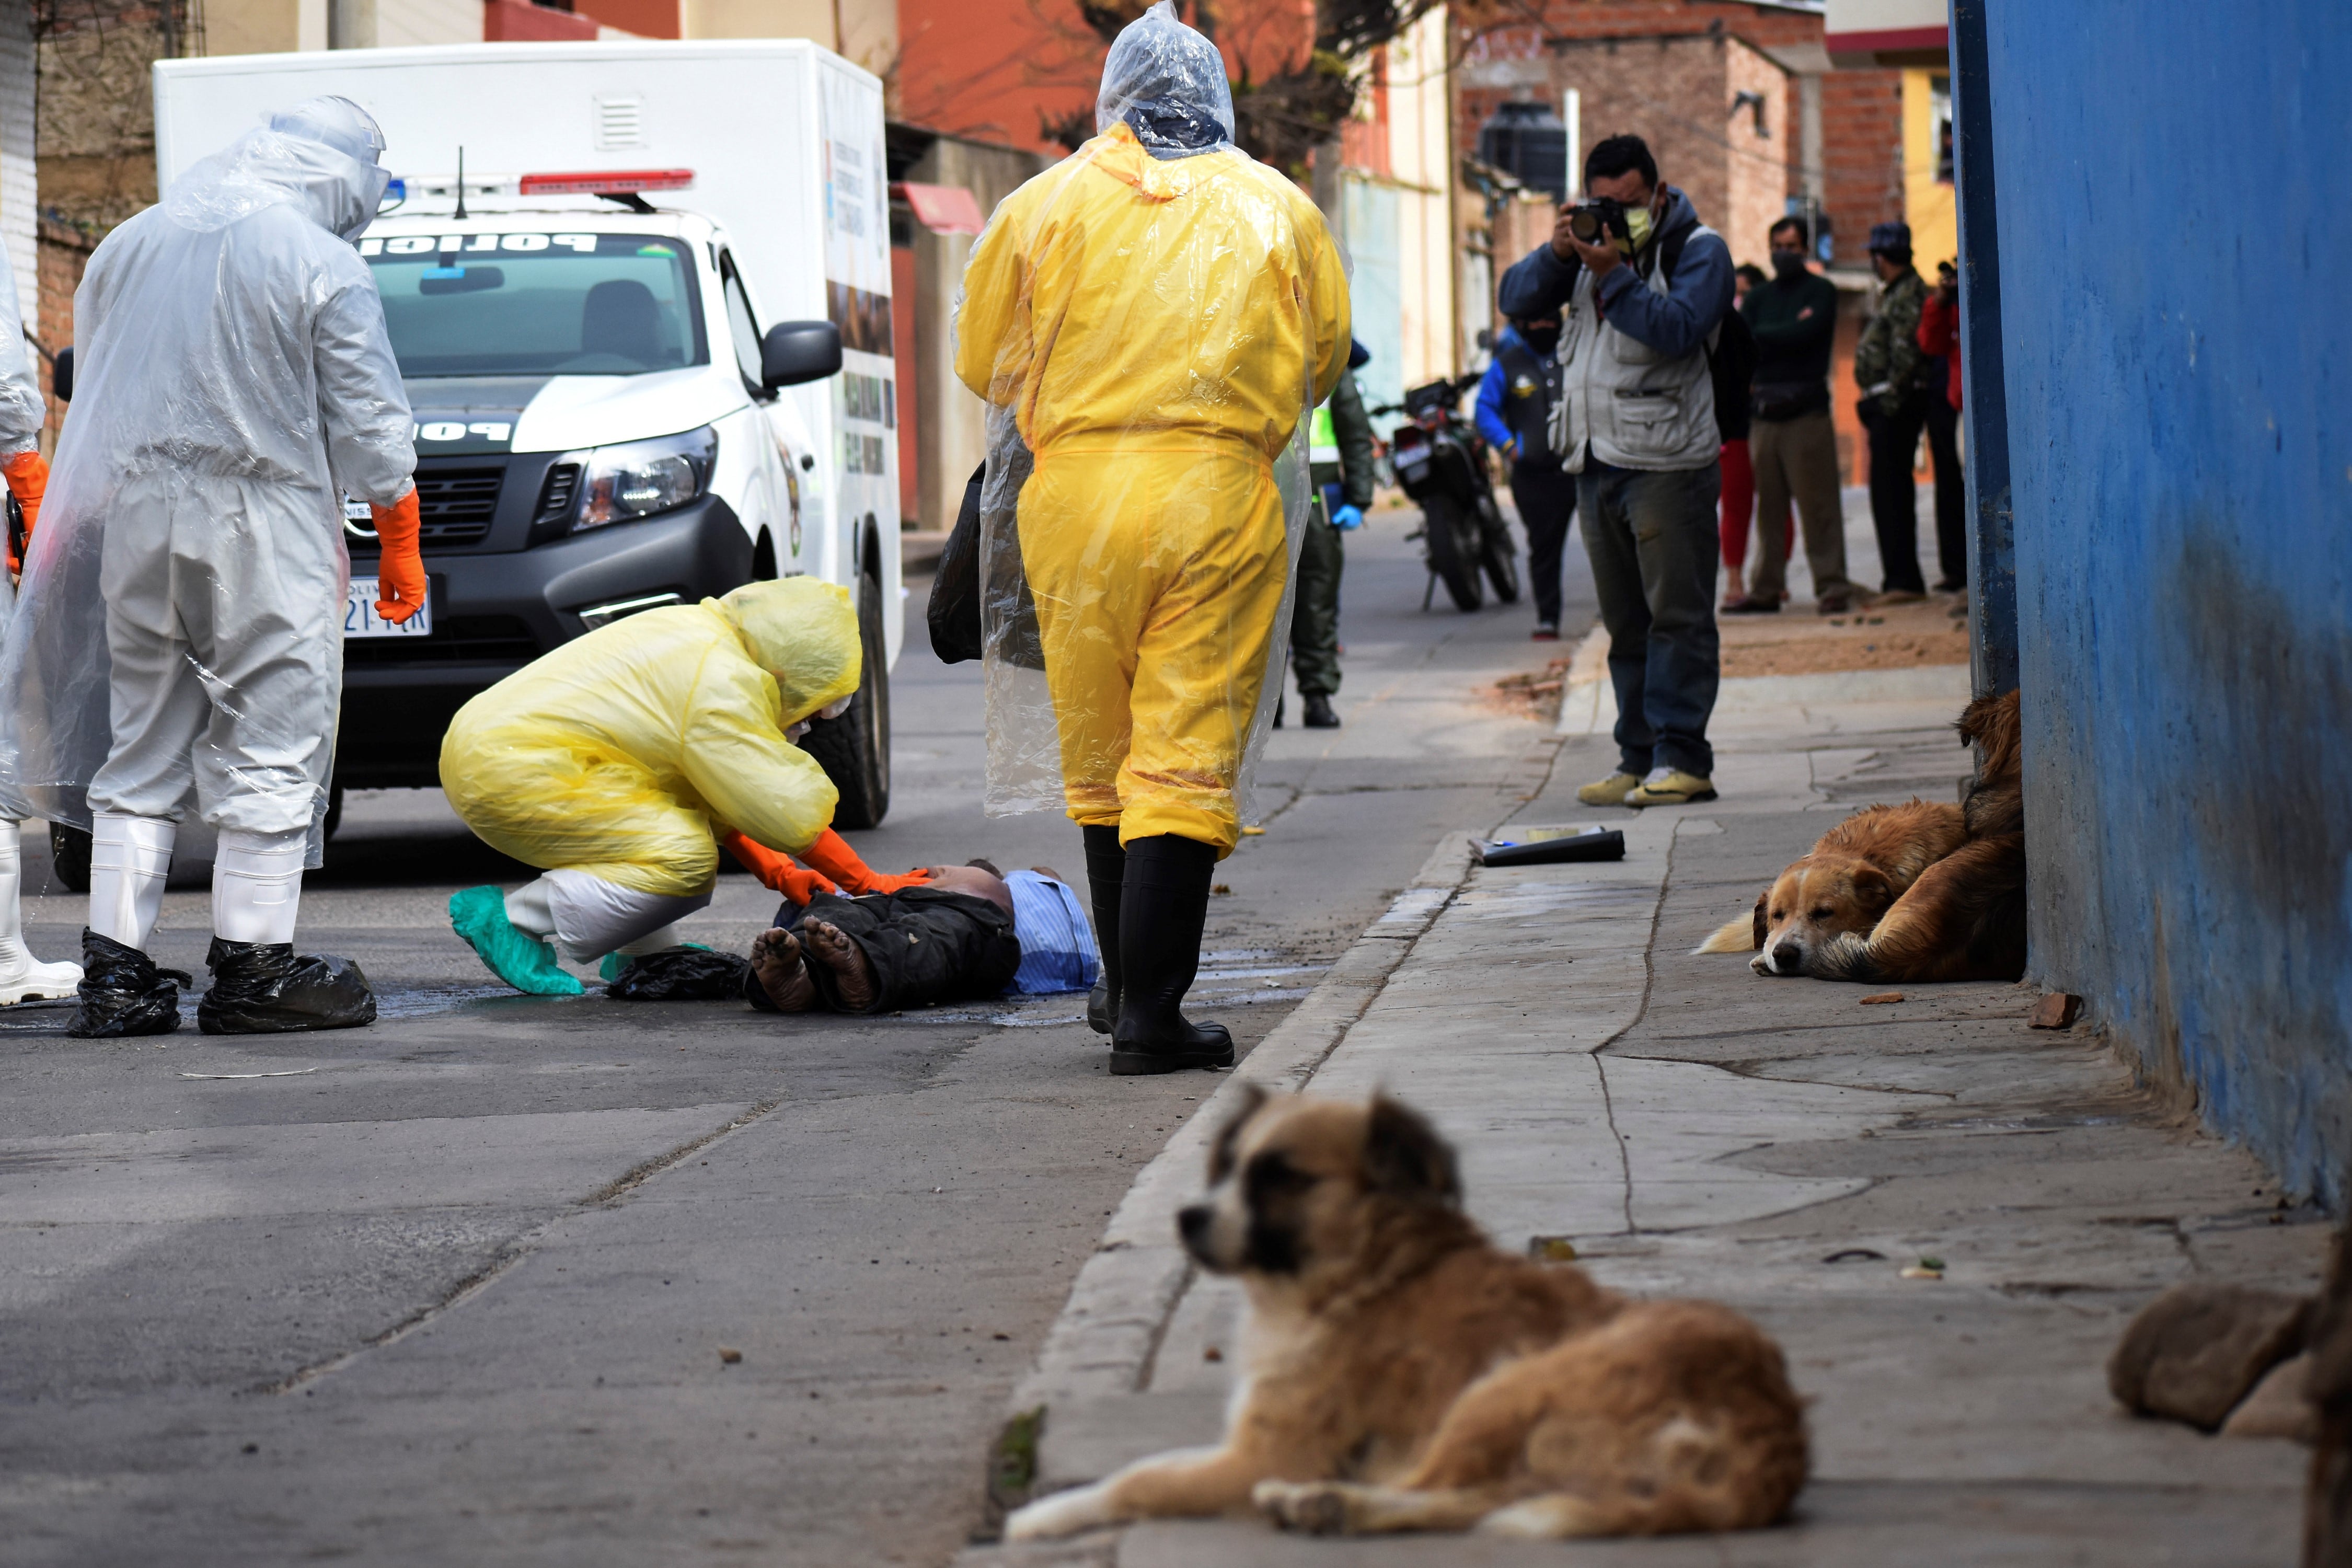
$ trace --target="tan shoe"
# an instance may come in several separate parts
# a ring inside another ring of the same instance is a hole
[[[1629,773],[1618,772],[1602,780],[1580,787],[1575,792],[1580,802],[1591,806],[1613,806],[1626,804],[1629,798],[1641,785],[1641,777]]]
[[[1712,800],[1717,797],[1709,779],[1675,769],[1654,783],[1642,783],[1625,795],[1623,804],[1635,807],[1676,805]]]

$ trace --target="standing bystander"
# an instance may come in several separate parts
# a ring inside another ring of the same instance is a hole
[[[1854,377],[1863,394],[1856,411],[1869,438],[1869,487],[1874,529],[1882,560],[1882,591],[1876,603],[1914,603],[1925,597],[1926,586],[1918,566],[1914,459],[1931,401],[1942,397],[1938,369],[1921,353],[1916,334],[1927,290],[1915,268],[1908,224],[1892,221],[1872,226],[1868,250],[1883,289],[1877,312],[1864,325],[1854,353]]]
[[[1937,539],[1941,578],[1934,586],[1937,593],[1963,593],[1967,585],[1967,545],[1963,469],[1958,446],[1958,425],[1962,398],[1962,368],[1959,347],[1957,270],[1953,261],[1939,263],[1939,282],[1924,302],[1916,336],[1920,350],[1945,368],[1942,397],[1929,395],[1926,427],[1934,465]]]
[[[1714,610],[1721,469],[1711,350],[1734,298],[1729,249],[1679,189],[1660,183],[1652,153],[1639,137],[1621,134],[1598,142],[1584,161],[1588,205],[1562,206],[1551,241],[1512,267],[1498,289],[1504,315],[1533,320],[1560,311],[1564,394],[1554,413],[1551,445],[1578,480],[1578,506],[1610,647],[1609,666],[1618,706],[1619,771],[1578,791],[1585,805],[1660,805],[1716,798],[1706,730],[1719,685],[1719,642]]]
[[[1502,331],[1475,399],[1475,420],[1481,435],[1511,460],[1511,494],[1528,540],[1529,567],[1537,615],[1534,640],[1556,640],[1561,617],[1561,553],[1576,505],[1576,484],[1549,446],[1551,410],[1558,402],[1562,372],[1556,356],[1561,323],[1556,315],[1511,321]]]
[[[1837,308],[1836,289],[1807,267],[1802,223],[1790,217],[1774,225],[1768,236],[1774,268],[1773,279],[1751,290],[1741,310],[1758,345],[1758,365],[1749,397],[1753,419],[1749,446],[1762,518],[1787,518],[1792,500],[1801,515],[1818,613],[1841,614],[1851,606],[1835,438],[1831,414],[1830,365]],[[1760,531],[1759,559],[1741,603],[1726,606],[1732,613],[1776,613],[1784,596],[1790,537],[1784,525]]]

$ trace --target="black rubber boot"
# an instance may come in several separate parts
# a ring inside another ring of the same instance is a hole
[[[1180,1006],[1196,974],[1217,852],[1213,847],[1181,836],[1164,835],[1135,840],[1128,847],[1119,929],[1124,984],[1110,1062],[1114,1075],[1153,1074],[1184,1069],[1230,1067],[1235,1058],[1230,1033],[1220,1024],[1192,1025],[1183,1016]]]
[[[158,968],[145,952],[84,929],[82,934],[83,977],[79,988],[80,1005],[67,1032],[72,1037],[97,1038],[162,1035],[177,1030],[179,987],[191,980],[184,972]]]
[[[376,1005],[364,973],[353,960],[330,955],[296,955],[291,943],[230,942],[215,936],[206,954],[213,983],[197,1005],[199,1028],[206,1035],[298,1032],[358,1026],[376,1021]]]
[[[1333,709],[1328,695],[1320,692],[1304,694],[1302,725],[1310,729],[1325,729],[1340,727],[1340,721]]]
[[[1083,835],[1093,918],[1101,966],[1099,977],[1088,998],[1087,1015],[1088,1025],[1097,1034],[1112,1035],[1120,1004],[1120,909],[1127,857],[1117,826],[1083,826]]]

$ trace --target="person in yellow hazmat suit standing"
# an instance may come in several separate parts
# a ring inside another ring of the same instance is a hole
[[[485,885],[451,897],[452,926],[503,981],[533,994],[578,994],[582,985],[555,961],[629,960],[679,945],[674,923],[711,902],[720,839],[795,855],[854,892],[894,891],[926,876],[877,877],[830,828],[838,792],[817,762],[793,743],[814,718],[837,716],[858,688],[862,663],[856,613],[847,590],[810,577],[751,584],[719,598],[635,615],[561,647],[467,701],[446,731],[439,763],[443,788],[458,816],[489,846],[545,873],[512,893]]]
[[[983,576],[1016,554],[1033,614],[1048,710],[1025,716],[1056,736],[1063,802],[1083,831],[1105,973],[1088,1016],[1112,1039],[1111,1071],[1143,1074],[1232,1063],[1232,1039],[1223,1026],[1188,1022],[1180,1005],[1195,975],[1214,865],[1238,842],[1241,781],[1273,713],[1269,682],[1307,493],[1297,427],[1342,374],[1350,346],[1348,286],[1339,254],[1318,211],[1295,184],[1234,147],[1231,95],[1219,50],[1161,2],[1118,35],[1107,58],[1093,140],[1005,200],[973,248],[958,316],[956,373],[992,405],[990,484],[1033,459],[1008,537],[983,539]],[[1002,602],[983,589],[983,634],[997,662],[1021,639],[989,626]],[[991,731],[1016,720],[1000,712],[992,662]],[[992,756],[1015,750],[992,732]]]

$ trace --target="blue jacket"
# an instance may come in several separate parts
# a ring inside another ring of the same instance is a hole
[[[1499,451],[1517,439],[1516,463],[1533,462],[1547,468],[1558,468],[1558,458],[1549,451],[1549,432],[1551,406],[1558,392],[1559,370],[1556,363],[1538,353],[1511,325],[1506,325],[1495,341],[1494,357],[1481,382],[1475,405],[1475,422],[1482,436]],[[1517,362],[1522,375],[1535,384],[1514,387],[1512,362]]]
[[[1525,342],[1514,326],[1506,324],[1494,342],[1494,356],[1482,379],[1475,403],[1475,421],[1478,431],[1489,444],[1500,450],[1515,438],[1515,433],[1506,417],[1504,402],[1507,376],[1501,355],[1504,347]]]
[[[1735,296],[1732,258],[1723,239],[1711,234],[1694,236],[1684,247],[1664,296],[1643,286],[1630,264],[1611,270],[1599,290],[1601,308],[1610,324],[1666,358],[1679,358],[1700,347],[1731,306]],[[1517,320],[1559,315],[1570,297],[1582,263],[1559,260],[1547,241],[1506,272],[1497,291],[1499,313]],[[1697,221],[1695,209],[1678,187],[1666,186],[1671,200],[1659,229],[1660,235]]]

